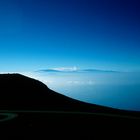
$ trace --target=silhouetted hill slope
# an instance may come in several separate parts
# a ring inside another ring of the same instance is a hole
[[[40,110],[67,111],[92,111],[92,110],[94,107],[89,104],[83,103],[81,102],[65,96],[49,89],[46,85],[39,81],[19,74],[1,74],[0,77],[0,110]]]
[[[120,110],[102,106],[85,103],[65,96],[49,89],[46,85],[39,81],[19,74],[1,74],[0,77],[0,110],[34,110],[61,111],[77,111],[81,112],[98,113],[112,113],[128,115],[133,116],[140,116],[138,112],[133,112]]]
[[[4,137],[4,139],[24,139],[28,140],[35,139],[74,139],[78,140],[84,139],[88,140],[101,139],[103,136],[103,139],[127,139],[127,137],[134,139],[136,138],[139,139],[140,119],[140,112],[128,111],[120,110],[82,102],[78,101],[55,92],[51,90],[44,84],[37,80],[18,74],[1,74],[0,77],[0,132],[1,138]]]

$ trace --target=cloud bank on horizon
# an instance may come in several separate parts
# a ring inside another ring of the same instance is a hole
[[[134,72],[128,72],[114,71],[108,70],[90,69],[79,69],[78,67],[74,66],[72,67],[62,67],[47,69],[38,70],[30,73],[28,75],[41,81],[45,83],[45,84],[55,88],[55,87],[72,86],[76,86],[83,85],[81,86],[105,85],[136,85],[140,84],[140,73]]]
[[[36,72],[66,72],[64,73],[71,72],[75,73],[78,72],[111,72],[116,73],[121,71],[106,70],[98,69],[91,69],[93,68],[87,69],[89,68],[85,69],[79,69],[78,67],[74,66],[72,67],[60,67],[56,68],[44,69],[39,70]]]

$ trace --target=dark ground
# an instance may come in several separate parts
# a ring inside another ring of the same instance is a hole
[[[38,81],[18,74],[4,74],[0,76],[0,136],[6,139],[41,139],[84,139],[88,140],[97,139],[121,139],[125,139],[129,138],[134,139],[140,139],[140,112],[129,111],[119,110],[111,108],[90,104],[89,104],[72,99],[51,90],[45,85]]]

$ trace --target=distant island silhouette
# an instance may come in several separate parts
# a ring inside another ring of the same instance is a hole
[[[46,85],[39,81],[23,75],[19,74],[0,74],[0,128],[4,134],[8,132],[10,136],[17,136],[17,131],[19,135],[24,135],[26,137],[28,134],[30,139],[38,137],[39,139],[42,135],[42,138],[47,137],[45,138],[51,137],[58,132],[59,139],[65,136],[60,132],[65,132],[68,136],[70,131],[71,133],[70,138],[84,138],[88,139],[87,137],[91,138],[96,137],[101,137],[97,134],[114,130],[114,134],[119,134],[118,138],[121,138],[122,134],[123,129],[131,130],[131,134],[135,125],[140,126],[140,112],[135,111],[131,111],[121,110],[89,103],[82,102],[71,98],[56,92],[50,89]],[[7,115],[9,118],[9,120],[3,117]],[[41,135],[37,132],[41,129]],[[125,133],[124,137],[129,134]],[[119,132],[117,128],[117,127],[119,127]],[[24,128],[24,131],[20,130]],[[47,130],[47,136],[45,135]],[[92,134],[94,130],[94,135]],[[36,134],[33,133],[36,132]]]

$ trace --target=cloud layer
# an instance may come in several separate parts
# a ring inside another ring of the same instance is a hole
[[[107,73],[111,72],[110,73],[118,72],[120,71],[107,70],[93,69],[79,69],[75,66],[73,67],[61,67],[48,69],[44,69],[37,71],[40,72],[92,72],[101,73],[99,72],[103,73],[101,72]]]

